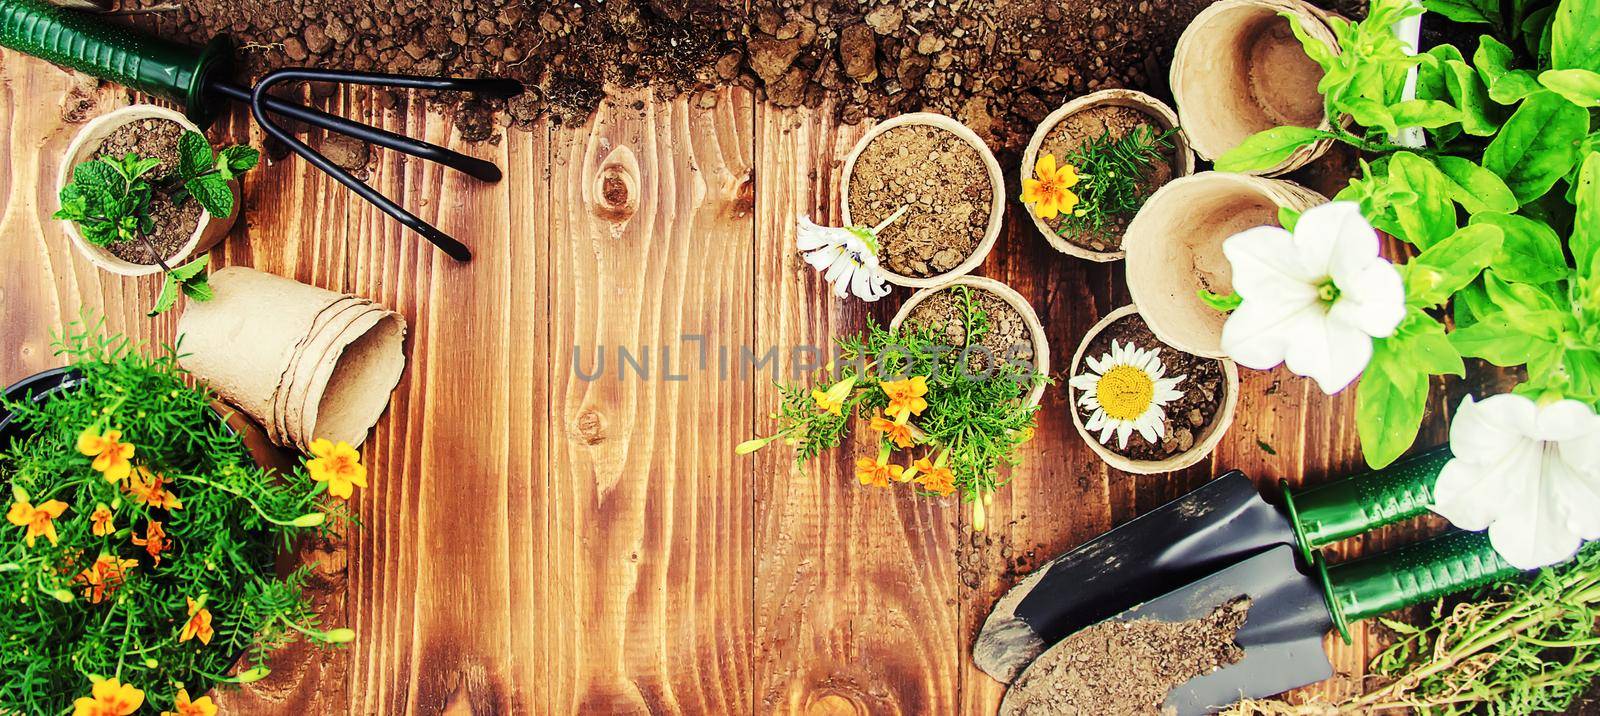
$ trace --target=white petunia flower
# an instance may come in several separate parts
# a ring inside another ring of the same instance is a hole
[[[1574,400],[1562,400],[1541,406],[1523,395],[1499,394],[1476,402],[1469,396],[1463,400],[1450,426],[1450,445],[1453,457],[1441,470],[1434,489],[1433,510],[1463,530],[1487,530],[1493,547],[1506,561],[1521,569],[1531,569],[1564,561],[1574,555],[1584,541],[1600,538],[1600,419],[1588,405]]]
[[[805,261],[824,275],[825,280],[832,284],[837,297],[844,298],[852,293],[865,301],[876,301],[891,292],[877,258],[879,248],[876,241],[877,234],[904,214],[907,209],[903,207],[876,227],[858,227],[836,228],[817,225],[806,216],[799,217],[796,243],[799,250],[805,253]]]
[[[1236,363],[1257,369],[1269,369],[1283,362],[1291,372],[1313,378],[1325,393],[1334,394],[1354,380],[1372,358],[1372,339],[1391,336],[1406,314],[1403,282],[1394,265],[1379,255],[1379,238],[1354,202],[1334,202],[1309,209],[1301,215],[1293,233],[1273,226],[1254,227],[1228,238],[1222,248],[1232,267],[1232,286],[1243,302],[1226,319],[1220,346]]]
[[[1110,352],[1098,359],[1085,355],[1085,362],[1089,370],[1073,377],[1069,385],[1081,392],[1078,404],[1093,411],[1084,428],[1100,431],[1099,442],[1106,444],[1114,433],[1117,437],[1119,449],[1126,449],[1128,437],[1136,430],[1149,443],[1156,444],[1165,435],[1165,413],[1162,406],[1184,395],[1177,387],[1187,376],[1165,377],[1165,369],[1159,358],[1159,348],[1141,349],[1131,343],[1123,345],[1113,339]]]

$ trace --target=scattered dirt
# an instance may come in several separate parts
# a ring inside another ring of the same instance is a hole
[[[1129,622],[1108,621],[1077,632],[1042,654],[1010,687],[1000,709],[1000,715],[1092,716],[1114,714],[1159,716],[1169,691],[1188,680],[1239,661],[1244,653],[1233,641],[1248,616],[1250,601],[1243,596],[1218,607],[1202,619],[1173,623],[1142,619]]]
[[[923,277],[949,272],[971,255],[981,241],[988,225],[994,190],[983,159],[975,148],[947,129],[923,125],[907,125],[892,128],[873,139],[858,156],[849,181],[851,219],[856,225],[876,226],[905,206],[908,211],[878,234],[883,262],[887,269],[904,276]]]
[[[1067,116],[1047,133],[1040,145],[1038,157],[1053,154],[1059,162],[1063,162],[1084,144],[1108,134],[1114,139],[1119,139],[1141,126],[1148,126],[1158,135],[1164,130],[1153,116],[1134,108],[1115,105],[1097,105]],[[1078,246],[1099,252],[1120,250],[1123,233],[1133,217],[1129,215],[1115,216],[1109,226],[1097,232],[1060,234],[1066,219],[1064,215],[1048,223],[1066,240]],[[1143,182],[1146,196],[1171,180],[1175,172],[1176,151],[1167,151],[1167,162],[1152,164],[1145,173]]]
[[[175,256],[192,236],[203,211],[197,202],[191,199],[175,206],[169,193],[161,189],[156,181],[151,183],[156,187],[152,194],[150,214],[155,226],[147,242],[135,240],[111,243],[106,249],[117,257],[129,262],[148,265]],[[126,124],[111,133],[101,144],[95,155],[120,158],[131,152],[141,156],[159,160],[160,164],[148,177],[163,177],[176,170],[178,163],[178,139],[184,131],[183,125],[164,119],[147,119]]]
[[[1084,356],[1100,356],[1110,353],[1112,340],[1123,345],[1132,344],[1141,348],[1160,347],[1159,358],[1168,377],[1185,376],[1177,387],[1184,396],[1164,406],[1165,430],[1161,443],[1151,444],[1135,431],[1129,438],[1126,449],[1119,449],[1114,436],[1104,447],[1134,460],[1161,460],[1183,452],[1204,436],[1208,427],[1214,420],[1224,398],[1225,382],[1220,361],[1185,353],[1160,342],[1149,329],[1142,317],[1132,314],[1114,322],[1090,341]],[[1073,389],[1072,402],[1081,419],[1087,422],[1092,412],[1077,402],[1077,391]],[[1079,372],[1088,370],[1087,365],[1079,365]]]
[[[846,123],[920,110],[937,111],[959,117],[999,150],[1018,150],[1047,113],[1069,98],[1103,87],[1125,86],[1165,94],[1166,68],[1179,33],[1208,0],[1017,0],[995,3],[960,0],[755,0],[468,0],[446,3],[417,0],[178,0],[178,9],[135,15],[134,19],[169,37],[200,43],[222,32],[237,39],[246,75],[291,65],[429,74],[502,75],[520,79],[534,90],[508,103],[440,94],[433,100],[453,109],[463,138],[487,140],[504,124],[528,129],[542,115],[563,123],[583,121],[611,88],[653,85],[667,96],[735,83],[757,87],[777,106],[831,106]],[[379,92],[378,101],[389,108],[405,100],[406,93]],[[136,0],[142,8],[166,6],[170,0]],[[1363,5],[1355,0],[1337,0],[1336,9]]]
[[[988,372],[1001,362],[1012,359],[1030,362],[1033,358],[1034,348],[1027,323],[1018,311],[998,296],[988,291],[968,288],[966,292],[976,306],[986,317],[988,328],[978,340],[968,357],[968,369],[976,375]],[[943,334],[949,346],[963,350],[969,347],[966,317],[958,287],[941,291],[918,303],[907,316],[906,324],[927,326]]]

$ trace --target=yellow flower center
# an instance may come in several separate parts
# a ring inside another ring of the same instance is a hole
[[[1126,365],[1119,365],[1106,372],[1099,381],[1096,392],[1096,399],[1109,417],[1119,420],[1135,420],[1148,409],[1154,394],[1154,382],[1145,371]]]

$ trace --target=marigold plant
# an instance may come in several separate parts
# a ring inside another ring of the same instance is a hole
[[[216,713],[207,691],[217,684],[249,682],[266,676],[265,655],[301,635],[323,643],[348,642],[354,635],[347,629],[324,630],[303,593],[308,568],[276,574],[276,556],[299,540],[350,519],[339,501],[327,496],[328,485],[364,485],[365,471],[348,445],[337,448],[339,483],[314,480],[306,469],[284,474],[260,466],[213,406],[213,396],[179,367],[173,349],[147,355],[124,338],[107,338],[80,324],[56,345],[80,379],[47,399],[14,396],[2,405],[15,422],[0,439],[0,498],[6,505],[7,522],[0,524],[0,714]]]

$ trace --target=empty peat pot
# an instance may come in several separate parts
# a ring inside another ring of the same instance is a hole
[[[1004,283],[989,278],[973,276],[961,276],[932,287],[919,290],[905,302],[890,323],[890,331],[898,329],[917,312],[917,308],[926,301],[954,287],[963,286],[975,292],[981,292],[994,297],[1013,310],[1021,319],[1031,346],[1031,359],[1035,372],[1049,376],[1049,345],[1041,322],[1030,304],[1019,294]],[[1027,406],[1037,405],[1047,385],[1041,382],[1030,391],[1027,398]],[[965,349],[964,328],[950,329],[959,332]],[[1004,355],[988,357],[1004,360]]]
[[[154,105],[142,104],[125,107],[100,116],[85,124],[68,146],[57,174],[57,192],[72,181],[74,169],[80,164],[94,159],[106,140],[128,125],[152,126],[162,122],[174,123],[184,131],[200,132],[199,128],[180,112]],[[198,218],[188,239],[168,255],[161,257],[169,266],[177,266],[203,254],[225,237],[235,222],[242,206],[237,180],[229,184],[234,194],[234,211],[229,217],[219,219],[205,212],[191,199],[188,203],[198,211]],[[116,274],[131,276],[151,275],[163,271],[158,262],[140,263],[123,259],[107,248],[88,242],[73,221],[59,221],[74,247],[97,267]],[[48,199],[52,214],[59,205],[55,197]]]
[[[1289,181],[1232,173],[1204,172],[1171,182],[1150,198],[1129,227],[1125,242],[1127,282],[1131,298],[1157,338],[1173,347],[1202,357],[1222,358],[1221,334],[1226,315],[1206,304],[1197,294],[1202,289],[1221,294],[1233,293],[1231,267],[1222,250],[1223,242],[1236,233],[1262,225],[1277,225],[1280,207],[1301,211],[1328,201],[1322,196]]]
[[[1290,26],[1291,18],[1337,54],[1339,47],[1322,10],[1300,0],[1220,0],[1199,13],[1178,39],[1170,69],[1170,82],[1181,123],[1196,153],[1205,160],[1214,160],[1257,132],[1286,125],[1332,129],[1317,87],[1323,75],[1321,67],[1307,55]],[[1277,165],[1254,173],[1273,176],[1304,166],[1327,150],[1332,141],[1324,139],[1301,148]]]
[[[1001,230],[1005,199],[1005,186],[998,162],[983,140],[959,121],[941,114],[920,112],[900,115],[877,125],[858,141],[845,160],[842,178],[843,224],[873,226],[888,218],[904,205],[908,211],[878,234],[880,265],[889,283],[919,288],[936,286],[974,270],[990,252]]]
[[[1152,474],[1177,470],[1193,465],[1210,454],[1233,422],[1238,400],[1239,374],[1233,360],[1198,356],[1169,345],[1148,331],[1147,325],[1136,306],[1130,305],[1114,310],[1091,328],[1075,351],[1069,367],[1068,396],[1074,427],[1090,448],[1110,466],[1131,474]],[[1157,405],[1161,411],[1162,434],[1156,443],[1149,442],[1135,429],[1123,445],[1113,429],[1107,442],[1099,440],[1103,429],[1091,430],[1088,426],[1096,409],[1082,404],[1083,391],[1071,384],[1074,377],[1087,374],[1102,376],[1095,386],[1096,405],[1110,417],[1126,406],[1113,403],[1118,392],[1128,392],[1130,404]],[[1180,397],[1170,398],[1159,381],[1146,382],[1137,375],[1151,375],[1129,357],[1134,349],[1153,353],[1162,368],[1161,380],[1180,378],[1172,388]],[[1088,365],[1091,356],[1100,367]]]
[[[1142,92],[1124,89],[1105,89],[1071,100],[1047,116],[1034,132],[1022,158],[1019,182],[1033,178],[1037,161],[1042,154],[1054,154],[1058,164],[1069,161],[1064,151],[1108,133],[1114,138],[1120,138],[1139,125],[1133,122],[1141,121],[1160,133],[1179,127],[1178,115],[1164,103]],[[1091,241],[1062,235],[1060,231],[1063,218],[1043,220],[1028,205],[1025,209],[1035,229],[1058,251],[1092,261],[1105,262],[1123,259],[1124,252],[1120,244],[1126,228],[1102,239],[1107,248],[1097,250]],[[1154,189],[1174,179],[1192,174],[1195,168],[1194,157],[1187,136],[1180,130],[1168,139],[1172,146],[1164,166],[1155,167],[1149,176]]]

